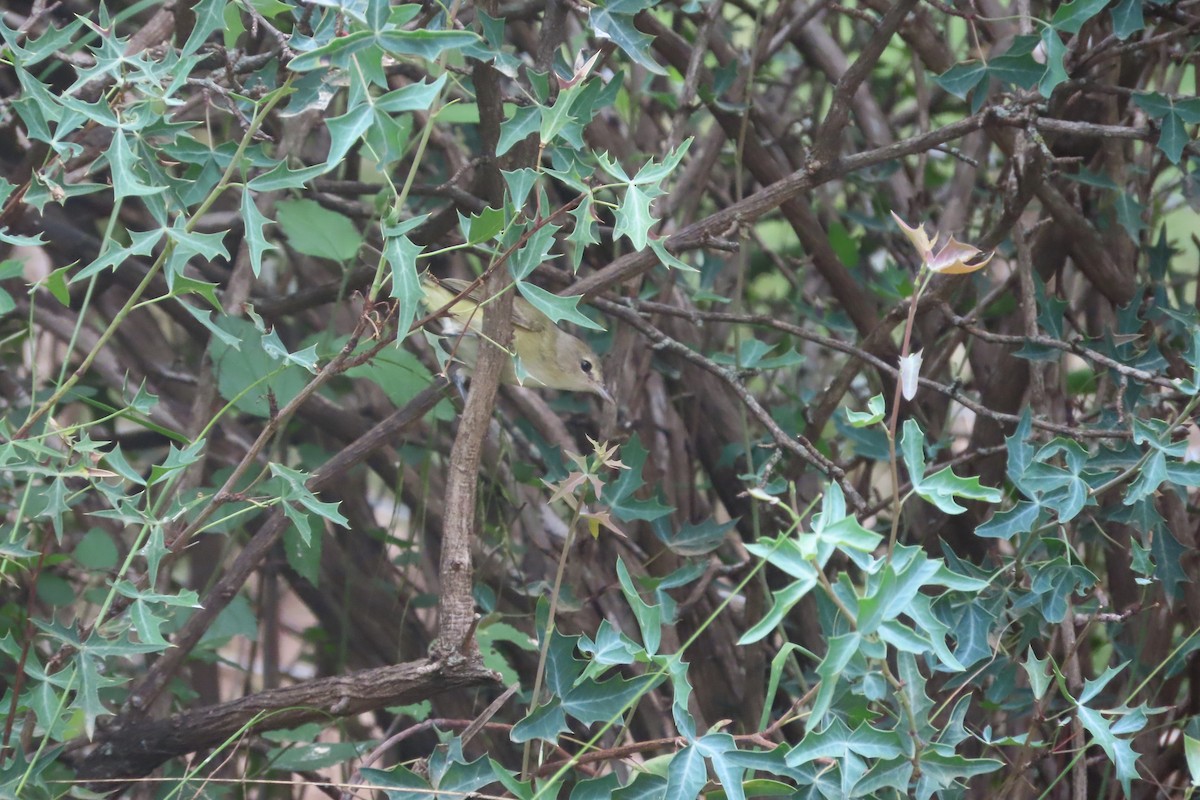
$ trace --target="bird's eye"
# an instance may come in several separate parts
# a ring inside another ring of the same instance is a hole
[[[580,367],[583,372],[587,374],[592,373],[593,365],[591,361],[587,359],[583,359],[580,363]]]

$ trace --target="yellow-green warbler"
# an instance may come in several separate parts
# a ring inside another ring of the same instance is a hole
[[[501,383],[531,385],[537,387],[597,394],[608,402],[615,402],[604,385],[598,357],[586,343],[556,326],[551,319],[521,297],[515,297],[513,303],[513,349],[523,372],[520,381],[512,360],[507,364],[501,376]],[[485,298],[482,287],[476,287],[451,306],[443,319],[446,331],[465,335],[453,351],[469,368],[474,365],[476,354],[476,337],[481,333],[483,312],[478,306]],[[453,279],[439,279],[426,272],[421,278],[425,305],[433,312],[450,303],[470,286],[469,282]]]

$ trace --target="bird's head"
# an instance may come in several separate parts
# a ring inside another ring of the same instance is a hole
[[[565,334],[556,341],[556,355],[555,362],[560,368],[555,376],[557,385],[548,385],[552,388],[570,391],[591,392],[611,403],[616,402],[605,386],[599,358],[589,345],[577,338]]]

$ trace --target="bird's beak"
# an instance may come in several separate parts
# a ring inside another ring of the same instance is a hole
[[[597,383],[594,387],[595,393],[601,397],[609,404],[616,405],[615,398],[609,393],[605,387]]]

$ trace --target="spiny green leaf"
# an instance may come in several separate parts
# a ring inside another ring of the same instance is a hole
[[[325,163],[327,168],[332,169],[340,164],[349,150],[371,126],[375,119],[374,107],[367,103],[361,103],[342,115],[325,120],[330,137],[330,148]]]
[[[638,624],[646,652],[651,656],[657,653],[661,638],[663,621],[662,605],[648,603],[642,599],[622,558],[618,557],[616,569],[621,588]]]
[[[651,195],[638,186],[629,183],[616,211],[613,235],[615,240],[625,235],[637,251],[646,248],[650,230],[656,221],[651,213],[650,207],[652,200]]]
[[[259,210],[251,190],[247,188],[242,190],[240,211],[253,274],[257,278],[261,276],[262,258],[266,252],[279,249],[276,245],[266,239],[264,231],[266,225],[274,223]]]
[[[448,74],[444,73],[435,80],[429,83],[419,82],[397,89],[386,94],[374,101],[375,108],[381,112],[391,114],[416,110],[423,111],[429,110],[446,83]]]
[[[547,291],[533,284],[522,281],[517,284],[518,289],[524,298],[540,311],[556,322],[566,320],[579,326],[601,331],[605,329],[578,310],[577,305],[582,296],[563,297]]]
[[[383,49],[394,55],[413,55],[429,61],[435,60],[446,50],[463,48],[481,41],[474,32],[462,30],[447,31],[443,30],[389,30],[379,33],[378,40]]]
[[[623,715],[639,698],[649,692],[662,681],[662,675],[649,674],[627,679],[618,675],[603,682],[586,681],[575,687],[563,698],[562,705],[565,712],[586,725],[602,722],[620,722]]]
[[[589,13],[589,23],[599,38],[609,39],[631,58],[651,72],[660,75],[667,75],[666,71],[654,59],[650,52],[653,38],[637,29],[634,23],[634,15],[654,5],[656,0],[601,0]]]

